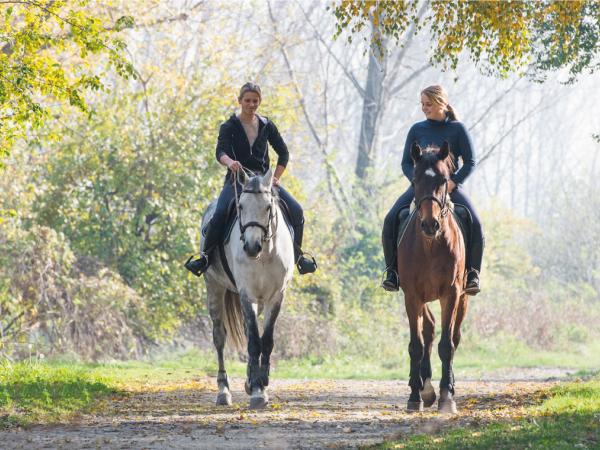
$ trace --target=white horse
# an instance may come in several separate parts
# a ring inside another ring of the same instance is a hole
[[[231,405],[231,395],[223,355],[223,349],[228,334],[236,347],[241,348],[247,340],[248,362],[247,369],[246,392],[251,396],[250,408],[264,408],[268,402],[267,388],[269,381],[270,356],[273,348],[274,328],[286,290],[291,281],[294,267],[294,253],[292,237],[285,223],[276,192],[272,185],[272,171],[270,170],[263,176],[246,177],[242,170],[238,172],[242,190],[237,207],[237,217],[228,242],[223,247],[235,284],[230,279],[222,265],[217,248],[211,256],[213,260],[205,275],[209,311],[213,324],[213,340],[217,351],[219,367],[217,381],[219,390],[216,401],[216,405]],[[214,212],[216,202],[210,205],[203,218],[202,224],[206,223]],[[257,316],[262,312],[264,316],[263,336],[259,335]]]

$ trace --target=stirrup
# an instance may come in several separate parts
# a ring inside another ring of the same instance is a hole
[[[385,290],[391,292],[395,292],[399,291],[399,275],[397,271],[390,267],[386,268],[382,275],[381,287]],[[390,272],[394,274],[396,283],[390,282],[388,275]]]
[[[301,252],[301,253],[296,262],[296,266],[300,274],[304,274],[311,273],[315,272],[318,266],[316,261],[313,255],[307,252],[308,253]],[[310,259],[305,256],[305,255],[309,255]]]
[[[208,256],[205,252],[200,252],[199,258],[192,260],[195,255],[191,255],[185,263],[184,267],[197,277],[199,277],[208,269],[209,263]],[[203,257],[204,259],[207,262],[203,262]]]

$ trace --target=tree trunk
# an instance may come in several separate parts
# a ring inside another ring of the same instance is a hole
[[[383,89],[383,84],[386,74],[386,69],[387,57],[385,51],[385,40],[381,38],[377,29],[373,27],[369,58],[367,78],[363,100],[363,108],[359,141],[358,146],[358,153],[355,171],[359,184],[368,188],[369,182],[368,178],[374,166],[376,155],[375,148],[375,144],[380,115],[382,109]]]

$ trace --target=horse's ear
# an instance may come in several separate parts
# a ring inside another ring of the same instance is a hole
[[[272,169],[270,167],[269,169],[262,178],[261,183],[265,187],[270,190],[272,185],[273,175]]]
[[[418,145],[416,141],[412,144],[411,150],[411,154],[412,158],[415,163],[419,161],[421,158],[422,154],[422,150],[420,146]]]
[[[438,153],[438,158],[439,160],[443,160],[447,158],[449,154],[450,149],[449,148],[449,143],[446,141],[444,141]]]

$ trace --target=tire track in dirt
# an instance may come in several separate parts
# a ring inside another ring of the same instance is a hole
[[[121,448],[125,449],[202,448],[242,449],[255,448],[349,448],[376,443],[413,434],[434,433],[448,428],[469,426],[474,427],[495,421],[515,419],[522,416],[524,407],[541,401],[540,391],[556,383],[556,379],[543,381],[521,374],[516,381],[497,379],[493,381],[458,381],[456,389],[459,414],[452,416],[438,415],[435,405],[422,413],[410,414],[404,411],[409,392],[406,381],[306,381],[274,380],[269,389],[271,401],[266,410],[254,411],[247,409],[248,398],[244,392],[242,379],[231,379],[233,402],[232,407],[215,406],[216,384],[214,378],[198,378],[187,383],[153,386],[104,400],[96,409],[97,414],[76,416],[67,424],[40,426],[0,432],[1,448]]]

